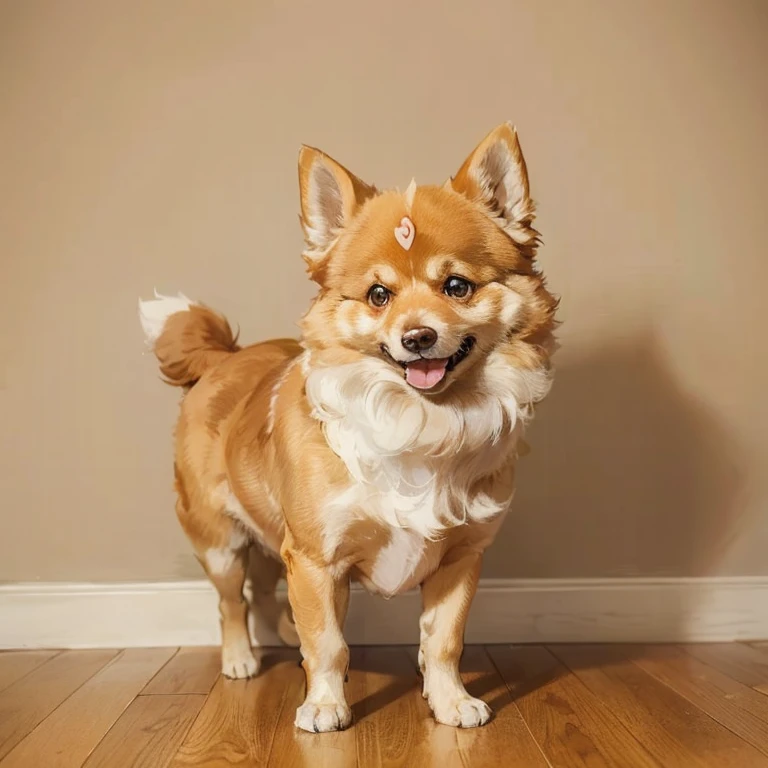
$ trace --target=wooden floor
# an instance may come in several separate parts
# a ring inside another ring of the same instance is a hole
[[[293,726],[294,711],[303,696],[304,679],[294,651],[266,650],[262,675],[251,681],[230,681],[220,678],[218,649],[203,648],[70,651],[12,651],[0,653],[0,768],[217,766],[298,766],[334,768],[388,766],[533,766],[680,767],[746,768],[768,765],[768,643],[686,646],[495,646],[467,648],[462,666],[468,691],[490,703],[497,715],[482,729],[459,730],[434,724],[420,693],[412,648],[354,648],[347,690],[355,725],[346,732],[318,735],[299,732]]]

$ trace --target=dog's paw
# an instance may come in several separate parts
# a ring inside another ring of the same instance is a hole
[[[433,706],[434,718],[440,723],[452,726],[466,728],[478,727],[487,723],[492,718],[492,711],[488,705],[480,699],[472,698],[467,695],[450,703]]]
[[[295,725],[306,731],[317,733],[343,730],[351,724],[352,717],[350,708],[344,703],[319,703],[305,702],[296,711]]]
[[[256,658],[251,650],[242,648],[231,651],[223,648],[222,655],[222,674],[226,677],[232,679],[245,679],[255,677],[259,670],[259,662]]]

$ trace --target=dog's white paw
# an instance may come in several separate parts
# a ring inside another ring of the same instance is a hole
[[[222,652],[222,674],[226,677],[232,679],[245,679],[255,677],[259,670],[259,662],[254,655],[250,648],[246,649],[242,648],[231,650],[225,648]]]
[[[295,725],[306,731],[317,733],[343,730],[351,724],[352,717],[350,707],[344,703],[321,703],[305,702],[296,711]]]
[[[481,700],[467,695],[452,702],[433,706],[434,718],[440,723],[456,727],[469,728],[478,727],[485,724],[491,719],[492,711],[488,705]],[[429,702],[434,705],[435,701]]]

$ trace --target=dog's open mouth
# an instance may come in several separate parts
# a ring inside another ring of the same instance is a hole
[[[395,359],[384,344],[380,345],[382,352],[392,361],[404,369],[406,381],[412,386],[418,389],[425,390],[431,389],[438,385],[445,377],[448,372],[452,370],[468,356],[475,344],[475,337],[469,336],[464,339],[456,352],[448,358],[420,358],[414,361],[404,362]]]

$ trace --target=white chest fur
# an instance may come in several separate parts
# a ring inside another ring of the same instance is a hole
[[[414,583],[418,583],[428,568],[429,561],[428,552],[430,545],[421,535],[408,530],[395,528],[388,543],[378,551],[371,567],[366,569],[361,575],[361,581],[372,591],[378,592],[386,596],[393,595],[410,588]]]
[[[532,403],[541,398],[550,384],[546,371],[523,372],[507,367],[500,372],[489,365],[490,375],[478,393],[451,404],[437,404],[411,389],[388,364],[372,359],[352,365],[312,371],[307,380],[307,393],[316,417],[322,422],[329,446],[345,463],[353,483],[332,506],[351,508],[396,530],[405,529],[427,539],[437,538],[448,528],[468,522],[487,522],[505,512],[512,495],[511,468],[519,438]],[[395,548],[404,551],[403,561],[409,563],[414,556],[401,538]]]
[[[359,483],[353,483],[346,491],[335,498],[326,509],[324,537],[325,555],[332,561],[342,548],[348,555],[345,560],[356,567],[361,582],[371,591],[390,596],[406,591],[418,585],[437,568],[445,550],[446,543],[442,535],[430,539],[418,530],[428,522],[439,521],[445,528],[450,527],[438,504],[445,496],[436,492],[424,501],[436,506],[426,506],[417,510],[401,525],[392,525],[388,520],[392,512],[391,494],[379,492]],[[476,508],[470,504],[465,515],[467,522],[483,522],[481,538],[475,534],[474,543],[484,546],[492,540],[502,521],[512,493],[511,473],[477,496],[483,499],[485,520],[480,521]],[[362,537],[356,542],[349,541],[349,532],[353,523],[363,518],[375,521],[379,532],[384,529],[388,537],[384,545],[378,545],[379,536]],[[501,501],[489,504],[488,499],[495,494]]]

